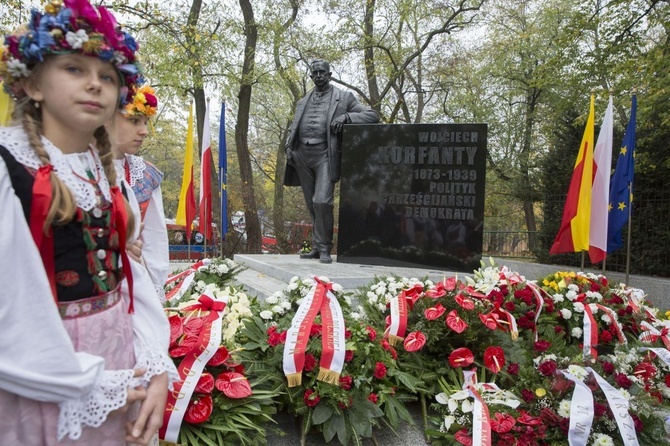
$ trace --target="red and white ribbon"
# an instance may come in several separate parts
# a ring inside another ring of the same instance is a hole
[[[533,282],[527,282],[527,285],[532,291],[536,301],[536,307],[537,309],[534,320],[534,331],[535,341],[537,342],[539,338],[537,327],[537,323],[539,319],[541,312],[543,308],[544,300],[541,293],[544,292],[539,286]]]
[[[332,291],[332,283],[328,283],[315,278],[316,282],[297,310],[287,333],[283,356],[283,369],[288,381],[288,387],[294,387],[301,384],[306,350],[312,326],[317,315],[321,312],[322,320],[322,351],[320,363],[320,369],[317,379],[333,384],[339,385],[339,377],[343,367],[346,349],[345,344],[345,324],[340,305]]]
[[[597,352],[594,347],[598,345],[598,328],[590,304],[586,303],[584,304],[583,331],[583,354],[585,359],[590,357],[597,358]]]
[[[390,324],[386,330],[385,336],[387,336],[391,345],[397,345],[403,341],[406,333],[409,309],[407,301],[406,291],[404,289],[400,294],[392,298],[390,302]]]
[[[629,412],[629,401],[615,388],[599,375],[596,371],[587,366],[586,370],[592,373],[601,389],[605,395],[611,410],[614,415],[624,446],[639,446],[634,424],[634,422]]]
[[[639,348],[639,350],[644,351],[651,351],[657,355],[666,365],[670,366],[670,351],[666,349],[662,348],[652,348],[643,347]]]
[[[159,438],[176,444],[182,422],[192,395],[207,363],[214,355],[221,344],[222,332],[222,319],[227,301],[214,299],[203,292],[199,299],[199,303],[184,310],[201,310],[209,312],[201,329],[198,340],[194,347],[183,359],[177,368],[182,381],[173,384],[174,389],[168,393],[163,425],[159,432]]]
[[[480,393],[476,390],[475,385],[477,383],[476,370],[464,371],[464,380],[463,389],[468,391],[469,395],[474,398],[472,432],[473,430],[472,445],[491,446],[492,442],[492,435],[491,422],[489,410]],[[495,390],[498,386],[490,387],[485,384],[484,390]]]
[[[670,350],[670,339],[668,336],[669,332],[667,328],[664,328],[660,331],[644,320],[641,324],[642,332],[639,336],[639,339],[644,342],[654,343],[657,339],[661,339],[666,348],[666,349]]]
[[[567,372],[567,370],[559,370],[566,378],[575,383],[575,387],[572,396],[570,412],[570,420],[568,436],[568,442],[570,446],[586,446],[592,426],[594,411],[593,395],[590,389],[584,382]]]
[[[192,265],[187,269],[179,273],[168,278],[165,284],[166,285],[176,282],[175,287],[165,294],[166,301],[171,302],[178,301],[189,289],[195,277],[195,274],[200,267],[208,265],[211,263],[211,259],[202,259]]]
[[[513,340],[517,340],[518,338],[518,329],[516,320],[514,316],[509,312],[501,307],[499,310],[505,317],[509,325],[509,330],[511,335],[511,339]]]
[[[627,340],[625,336],[613,310],[612,309],[600,304],[596,304],[597,308],[601,310],[607,314],[611,321],[611,325],[615,331],[620,344],[627,345]]]

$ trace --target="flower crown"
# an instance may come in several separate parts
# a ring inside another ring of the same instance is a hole
[[[103,6],[95,7],[86,0],[53,0],[46,5],[44,13],[33,8],[30,22],[20,27],[15,33],[5,36],[4,47],[0,46],[0,79],[4,80],[5,90],[17,100],[26,94],[18,81],[30,76],[32,67],[43,61],[45,56],[72,53],[78,53],[88,56],[100,58],[102,61],[112,63],[122,77],[124,89],[135,83],[141,82],[141,72],[136,56],[138,45],[133,37],[120,29],[113,14]],[[121,98],[122,106],[131,98],[125,89]]]
[[[154,89],[150,85],[145,85],[138,88],[138,87],[134,85],[130,89],[129,97],[132,99],[124,106],[123,114],[127,116],[143,115],[149,117],[155,115],[157,110],[158,102]]]

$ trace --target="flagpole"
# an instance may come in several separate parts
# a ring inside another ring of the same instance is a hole
[[[207,233],[208,228],[207,224],[208,224],[206,217],[207,217],[206,212],[205,212],[203,220],[204,220],[202,227],[204,228],[204,235],[203,233],[204,239],[204,243],[203,248],[204,246],[203,258],[207,258]],[[207,208],[207,200],[205,197],[204,202],[205,208]]]

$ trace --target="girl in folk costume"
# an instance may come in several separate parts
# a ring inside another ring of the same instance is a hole
[[[4,47],[0,46],[0,77],[15,100],[14,125],[0,130],[0,283],[0,445],[63,445],[103,445],[147,444],[161,425],[169,385],[178,377],[167,352],[169,328],[156,295],[142,275],[144,268],[127,254],[126,236],[135,232],[133,219],[116,177],[110,141],[103,124],[113,118],[119,104],[126,99],[127,87],[138,80],[135,39],[119,29],[112,14],[103,7],[94,7],[84,0],[53,1],[47,4],[44,14],[33,9],[30,23],[6,38]]]
[[[163,289],[169,273],[169,245],[160,184],[164,175],[151,163],[136,155],[148,133],[147,127],[151,116],[155,115],[158,105],[154,90],[149,85],[141,86],[133,85],[130,90],[130,100],[122,110],[118,112],[115,121],[115,138],[112,138],[113,148],[117,158],[115,162],[118,175],[123,177],[126,183],[133,191],[139,204],[143,226],[140,237],[142,244],[142,259],[149,273],[161,301],[165,299]]]

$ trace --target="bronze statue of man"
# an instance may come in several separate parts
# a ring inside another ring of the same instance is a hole
[[[312,221],[313,235],[311,252],[299,255],[304,259],[319,259],[321,263],[331,263],[334,219],[333,215],[335,183],[340,180],[341,156],[341,136],[343,125],[351,123],[358,124],[379,122],[379,116],[375,111],[360,104],[351,92],[342,90],[330,84],[331,74],[329,63],[323,60],[314,60],[310,65],[310,75],[315,87],[298,102],[293,121],[285,144],[287,163],[284,184],[288,186],[301,186]]]

